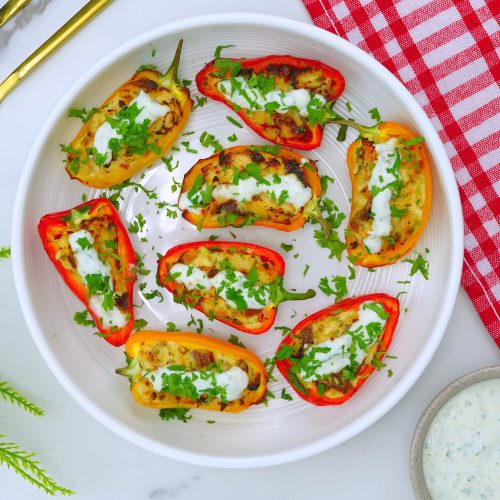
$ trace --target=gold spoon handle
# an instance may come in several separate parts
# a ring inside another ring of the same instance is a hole
[[[81,9],[55,33],[24,61],[0,84],[0,103],[10,91],[30,72],[43,61],[63,43],[111,2],[113,0],[91,0]]]
[[[32,0],[10,0],[0,8],[0,28],[12,17],[29,3]]]

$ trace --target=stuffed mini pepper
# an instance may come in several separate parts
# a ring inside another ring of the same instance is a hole
[[[197,309],[212,319],[216,319],[241,331],[253,334],[261,334],[270,329],[274,322],[279,303],[289,300],[304,300],[315,296],[314,289],[303,293],[294,293],[283,290],[283,279],[285,271],[284,259],[278,253],[263,247],[246,243],[205,241],[180,245],[169,250],[159,262],[158,273],[158,282],[174,294],[174,300]]]
[[[303,150],[315,149],[321,144],[323,128],[330,106],[341,94],[345,86],[344,78],[338,71],[318,61],[284,55],[271,55],[266,57],[251,59],[229,59],[220,57],[220,50],[217,50],[215,59],[204,67],[196,76],[196,84],[201,93],[225,104],[234,110],[257,134],[274,143]]]
[[[301,398],[313,404],[321,406],[343,404],[359,389],[376,367],[381,366],[381,360],[389,347],[399,317],[399,303],[397,299],[384,294],[372,294],[343,300],[333,306],[318,312],[302,320],[281,343],[276,354],[276,366]]]
[[[127,367],[116,370],[117,374],[129,377],[132,394],[137,403],[150,408],[195,408],[236,413],[247,409],[252,405],[261,403],[265,398],[267,390],[267,372],[261,361],[256,355],[245,349],[224,341],[188,332],[176,332],[142,331],[129,338],[126,345],[126,353]]]
[[[432,183],[430,167],[423,139],[401,124],[392,122],[384,122],[370,128],[361,126],[346,120],[344,124],[354,127],[360,132],[360,137],[348,147],[347,161],[352,187],[352,202],[348,226],[346,232],[346,243],[350,259],[355,265],[374,267],[392,264],[406,254],[415,246],[427,223],[430,214],[432,195]]]
[[[172,65],[165,75],[153,69],[140,69],[126,82],[121,86],[96,110],[87,119],[85,123],[69,146],[62,146],[63,151],[67,152],[66,169],[70,177],[95,188],[106,188],[124,181],[156,162],[167,153],[185,126],[193,105],[188,89],[181,86],[177,78],[177,74],[182,44],[182,39],[178,45]]]
[[[322,194],[321,182],[315,163],[293,151],[274,146],[235,146],[221,151],[205,159],[198,161],[185,175],[179,195],[179,204],[183,217],[199,228],[240,227],[248,225],[256,225],[286,231],[292,231],[301,228],[310,218],[327,226],[318,208],[318,202]]]
[[[115,346],[124,344],[132,330],[134,322],[133,303],[133,289],[136,278],[135,271],[136,258],[131,242],[115,208],[107,199],[95,199],[82,204],[70,210],[46,215],[41,218],[37,228],[45,251],[61,276],[73,293],[83,302],[93,319],[97,328],[107,342]]]

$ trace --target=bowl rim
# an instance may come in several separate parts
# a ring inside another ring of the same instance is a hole
[[[435,395],[422,414],[416,426],[412,440],[410,450],[410,472],[412,485],[415,495],[418,500],[433,500],[426,483],[423,468],[423,446],[429,427],[437,414],[453,397],[467,388],[480,382],[488,380],[500,379],[500,365],[495,365],[472,371],[459,377],[445,387]]]
[[[166,457],[198,465],[229,468],[243,468],[269,466],[295,461],[325,451],[351,438],[372,424],[393,407],[408,391],[425,369],[435,352],[443,336],[455,303],[460,281],[463,256],[463,222],[461,205],[457,186],[447,154],[432,123],[423,110],[402,83],[374,58],[345,40],[325,30],[312,25],[287,18],[253,13],[227,13],[191,17],[159,26],[136,36],[113,49],[90,67],[73,83],[53,109],[32,145],[19,181],[14,207],[12,230],[13,266],[16,290],[23,314],[35,344],[55,377],[80,406],[101,423],[117,434],[139,446]],[[190,29],[229,24],[260,27],[272,30],[276,28],[291,35],[298,33],[321,45],[334,48],[359,64],[379,74],[394,93],[404,101],[409,112],[425,133],[428,146],[431,150],[446,189],[442,190],[446,204],[456,216],[450,218],[451,248],[449,282],[444,296],[440,315],[427,341],[405,373],[382,399],[341,431],[304,445],[276,453],[236,457],[193,452],[162,443],[119,421],[101,409],[83,394],[64,371],[44,337],[42,330],[35,319],[34,308],[27,290],[28,282],[24,264],[27,258],[24,242],[24,221],[26,214],[25,198],[35,170],[36,160],[56,122],[82,88],[110,64],[139,46],[163,37]]]

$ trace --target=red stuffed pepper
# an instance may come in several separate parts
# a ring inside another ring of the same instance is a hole
[[[241,331],[253,334],[261,334],[270,329],[274,322],[279,303],[289,300],[304,300],[315,296],[314,289],[303,293],[291,293],[283,289],[283,278],[285,270],[284,260],[278,253],[263,247],[246,243],[204,241],[184,244],[171,248],[159,262],[158,273],[158,282],[174,294],[174,300],[187,306],[195,308],[212,319],[216,319]]]
[[[302,320],[283,340],[278,349],[276,356],[276,366],[301,398],[317,406],[338,405],[344,403],[359,389],[374,370],[383,366],[381,361],[391,342],[397,324],[399,313],[399,303],[397,299],[385,294],[377,293],[343,300]]]
[[[221,49],[218,49],[214,60],[206,65],[196,76],[196,84],[202,94],[224,103],[238,113],[245,123],[262,137],[274,143],[302,150],[316,149],[322,142],[323,124],[327,121],[330,107],[343,91],[345,84],[343,76],[336,70],[318,61],[284,55],[271,55],[263,58],[247,59],[228,59],[219,57]]]
[[[133,287],[136,279],[135,270],[136,258],[131,242],[115,208],[108,200],[102,198],[89,201],[69,210],[42,216],[38,226],[38,231],[45,250],[61,276],[72,291],[85,305],[93,319],[97,328],[107,342],[115,346],[124,345],[132,330],[134,321],[133,304]]]

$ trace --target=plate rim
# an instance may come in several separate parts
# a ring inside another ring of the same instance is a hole
[[[436,130],[423,110],[403,84],[379,62],[356,46],[332,33],[312,25],[284,17],[253,13],[226,13],[195,16],[164,24],[146,31],[117,46],[85,70],[67,90],[52,111],[32,144],[21,174],[16,194],[11,237],[15,286],[23,314],[34,342],[49,368],[58,381],[80,406],[103,425],[120,436],[141,447],[166,457],[197,465],[227,468],[244,468],[268,466],[291,462],[323,452],[348,440],[372,425],[402,399],[424,371],[440,343],[450,319],[459,288],[463,256],[463,219],[458,189],[449,159]],[[434,158],[446,187],[443,191],[446,203],[452,213],[458,215],[450,218],[450,230],[452,242],[452,252],[448,288],[439,317],[428,339],[408,370],[384,397],[339,433],[334,433],[307,444],[276,453],[236,457],[186,451],[166,443],[160,443],[110,416],[85,396],[66,374],[45,339],[41,328],[34,319],[34,311],[27,287],[28,283],[23,263],[26,259],[24,241],[25,198],[35,170],[36,160],[45,144],[46,139],[63,111],[88,82],[117,59],[138,46],[186,29],[227,24],[228,23],[279,29],[292,34],[297,32],[323,45],[332,46],[349,53],[349,57],[366,66],[382,76],[391,90],[405,100],[406,108],[425,130],[427,142],[432,145]]]

